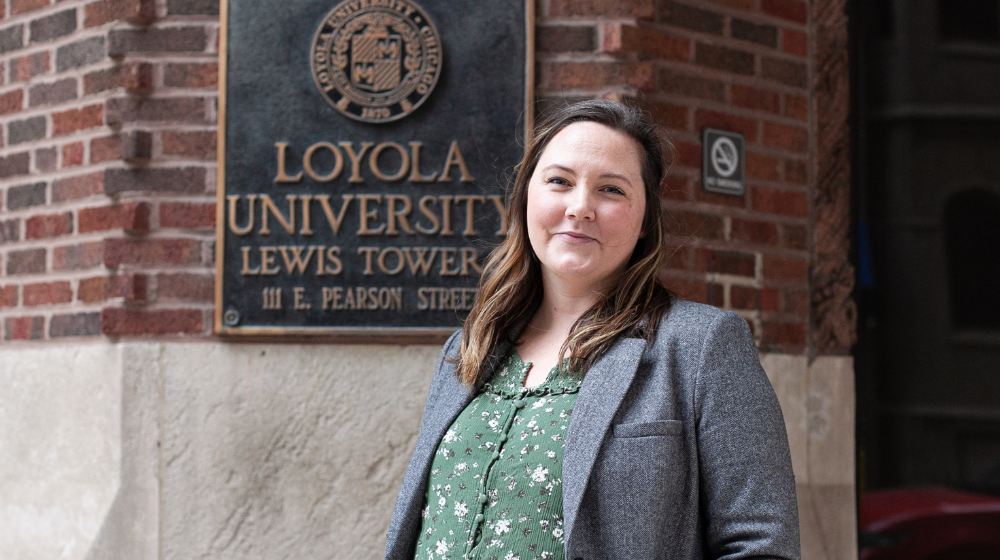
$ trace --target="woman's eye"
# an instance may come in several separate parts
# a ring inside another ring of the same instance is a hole
[[[547,183],[559,185],[567,185],[568,183],[566,180],[560,177],[551,177],[546,180]]]
[[[604,188],[604,190],[612,194],[619,195],[623,195],[625,194],[623,190],[618,187],[613,186],[609,186]]]

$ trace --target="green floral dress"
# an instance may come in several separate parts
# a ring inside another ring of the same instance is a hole
[[[567,429],[583,376],[559,374],[554,367],[543,384],[530,389],[522,386],[531,364],[523,362],[513,349],[492,378],[457,418],[443,437],[432,463],[415,560],[459,559],[464,560],[564,560],[562,481],[562,462]]]

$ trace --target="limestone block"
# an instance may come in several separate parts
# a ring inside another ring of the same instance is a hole
[[[853,487],[855,476],[855,404],[853,358],[847,357],[831,357],[818,357],[809,368],[808,410],[809,456],[809,483],[816,485],[845,485]]]
[[[762,354],[761,363],[776,393],[781,406],[788,435],[794,473],[797,484],[805,484],[809,482],[809,471],[808,467],[809,449],[808,419],[806,397],[809,384],[808,371],[808,361],[806,357],[782,354]]]
[[[122,439],[121,480],[119,490],[97,538],[86,560],[159,560],[159,459],[161,403],[160,364],[161,345],[155,344],[122,344],[122,363],[119,373],[122,380],[122,406],[121,411]]]
[[[855,494],[853,485],[797,485],[797,494],[798,499],[802,553],[801,560],[853,560],[857,558]]]
[[[439,350],[438,346],[383,346],[180,344],[163,346],[161,361],[163,401],[162,494],[162,560],[198,558],[257,560],[277,558],[316,559],[377,559],[383,555],[385,534],[405,467],[415,444],[420,416]]]
[[[0,556],[20,560],[83,559],[90,549],[111,506],[119,486],[121,453],[121,403],[122,399],[120,349],[112,345],[100,343],[63,347],[55,346],[3,349],[0,355],[0,462]]]

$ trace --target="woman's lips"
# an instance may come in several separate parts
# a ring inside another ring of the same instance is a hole
[[[587,243],[596,241],[595,239],[582,233],[574,232],[561,232],[556,234],[557,237],[568,243]]]

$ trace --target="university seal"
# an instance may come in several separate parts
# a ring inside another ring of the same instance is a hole
[[[316,84],[325,99],[343,115],[362,122],[382,123],[401,119],[415,110],[428,98],[437,83],[442,63],[441,41],[435,27],[420,7],[408,0],[345,0],[330,11],[320,25],[313,42],[311,57],[312,72]]]

